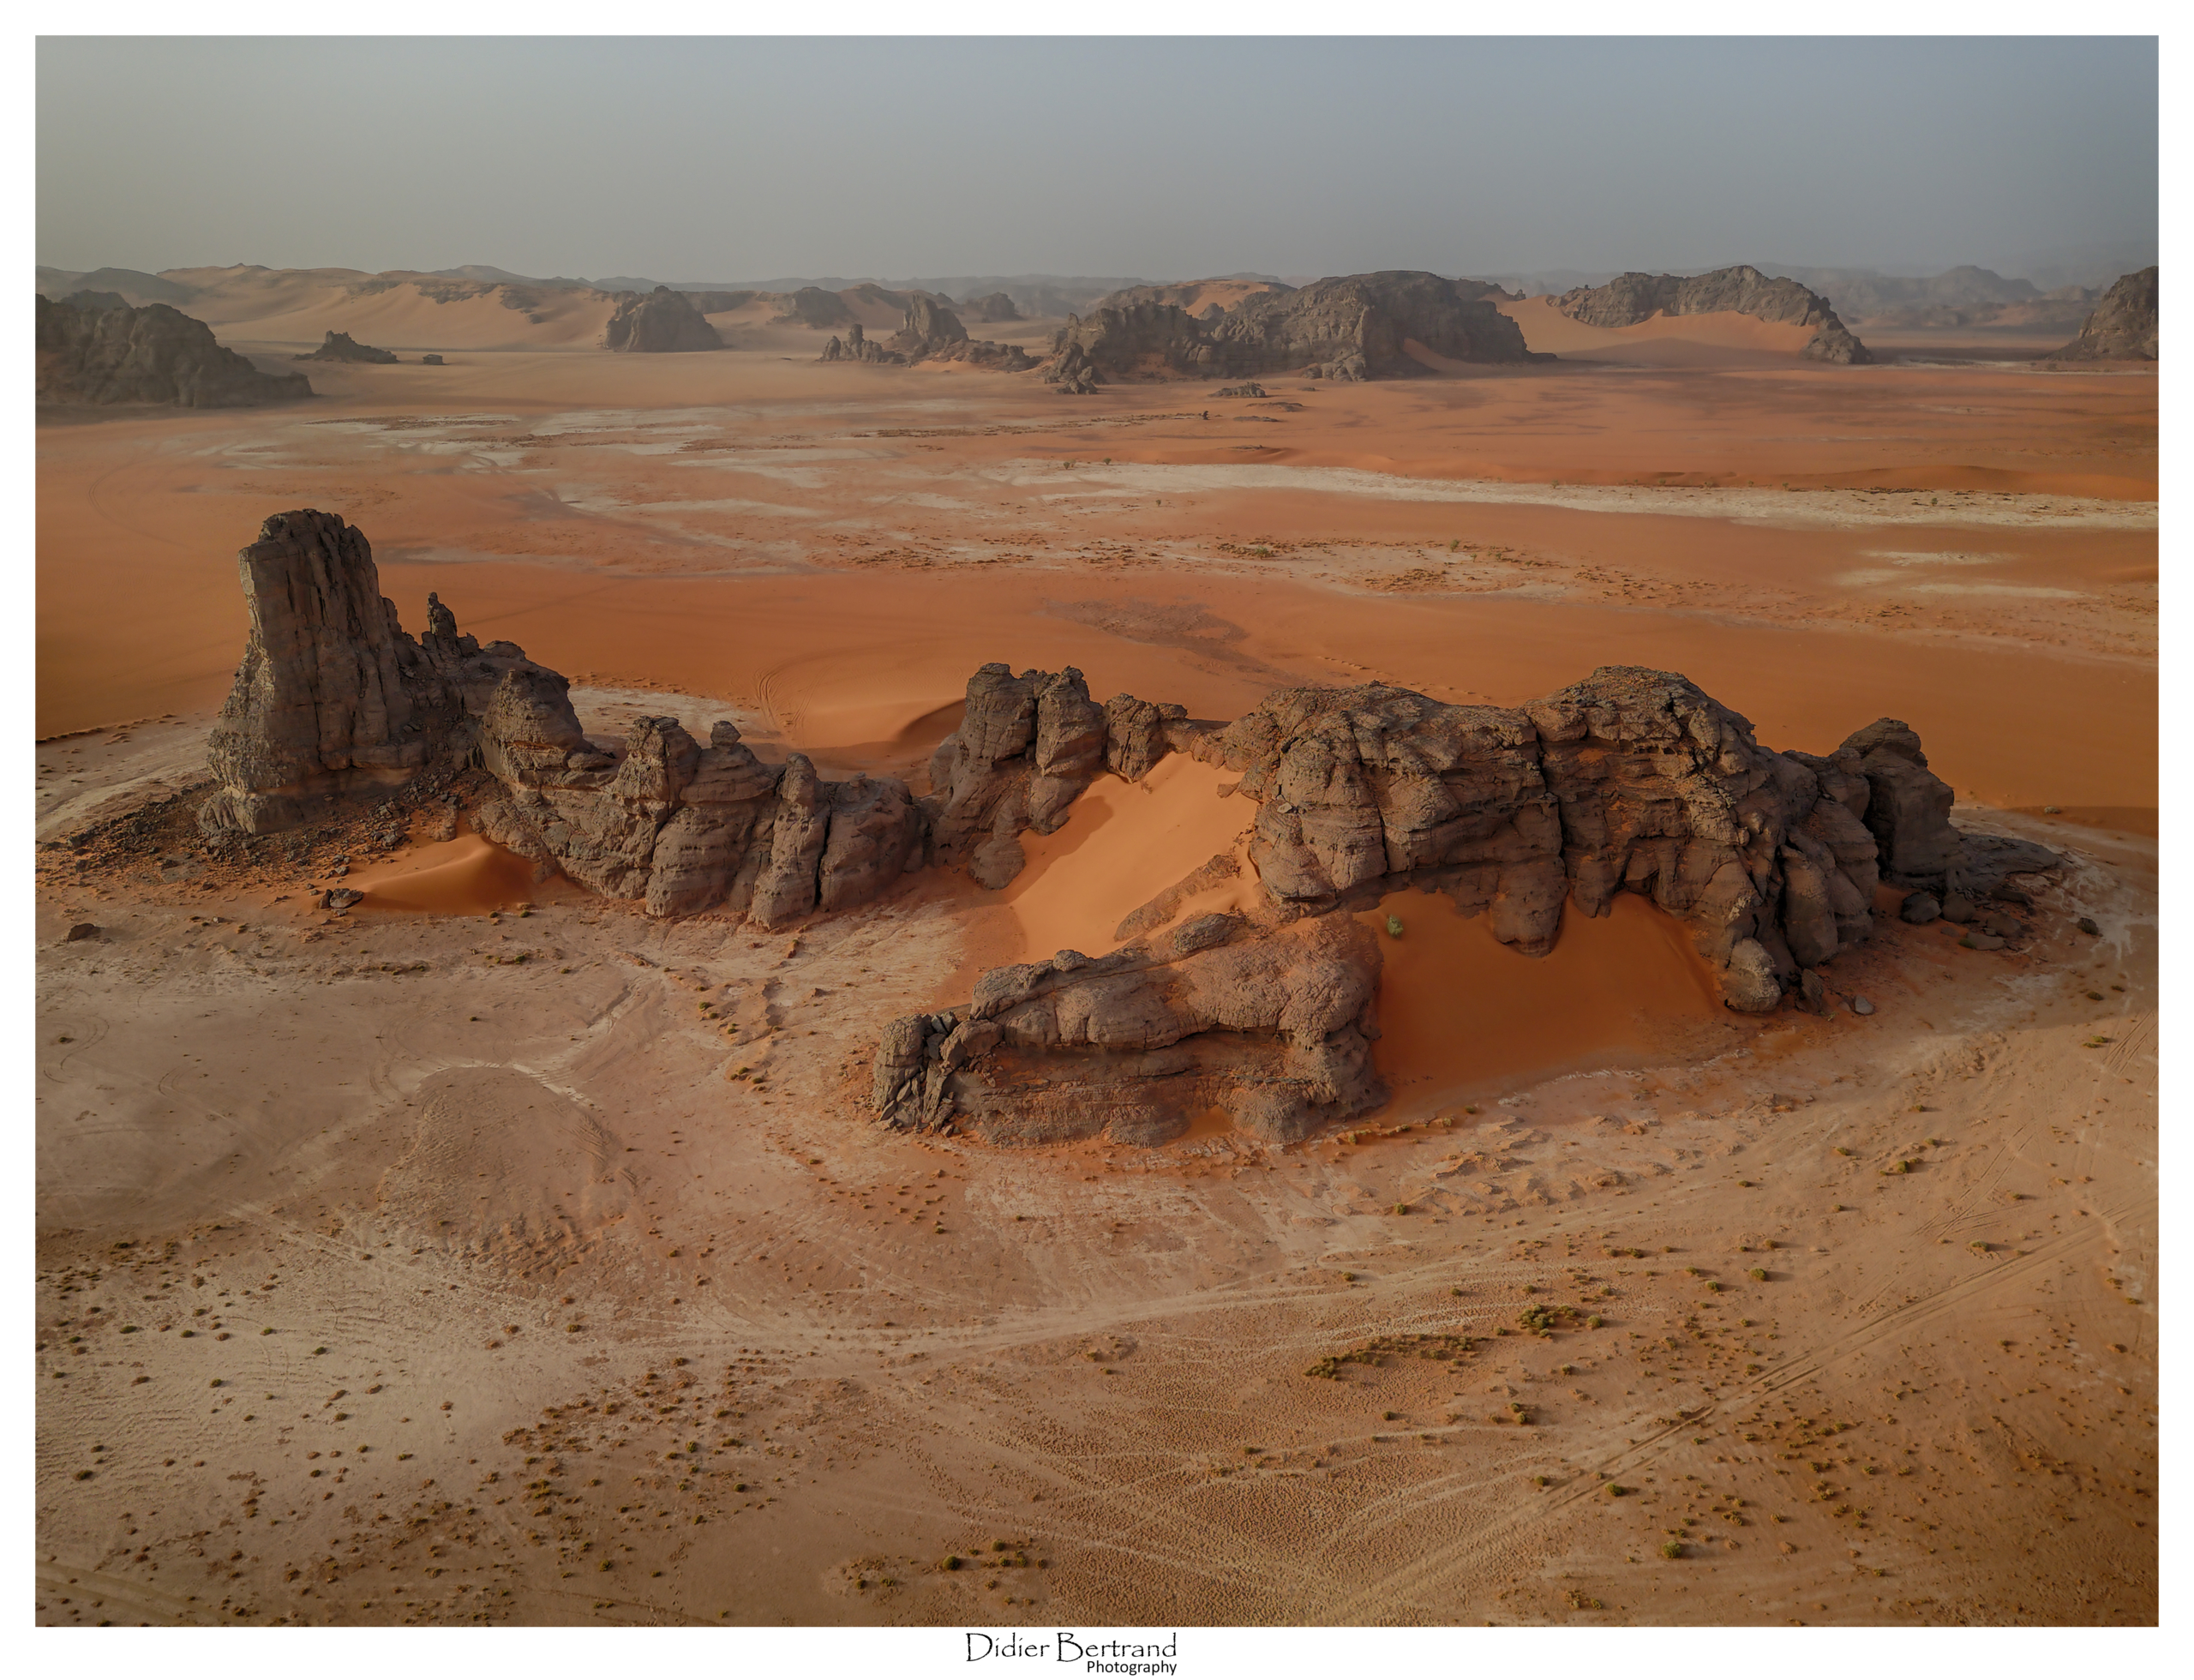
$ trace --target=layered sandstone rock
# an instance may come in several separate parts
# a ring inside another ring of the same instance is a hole
[[[1689,277],[1628,272],[1598,287],[1575,289],[1555,299],[1556,309],[1587,325],[1616,328],[1639,324],[1658,314],[1673,316],[1733,311],[1771,322],[1813,327],[1816,332],[1800,353],[1806,358],[1841,364],[1870,363],[1873,354],[1849,332],[1826,300],[1794,279],[1769,277],[1747,264]]]
[[[872,1101],[885,1123],[904,1129],[965,1128],[993,1143],[1048,1143],[1104,1135],[1119,1143],[1154,1145],[1180,1136],[1196,1113],[1220,1109],[1249,1133],[1274,1143],[1289,1143],[1385,1100],[1370,1059],[1381,958],[1374,939],[1352,918],[1336,915],[1263,929],[1238,916],[1210,915],[1100,959],[1065,951],[1050,961],[992,970],[982,976],[968,1006],[892,1023],[872,1061]]]
[[[2159,343],[2159,268],[2155,266],[2123,276],[2114,283],[2086,320],[2075,340],[2053,353],[2054,360],[2157,360]]]
[[[387,350],[358,344],[347,333],[329,329],[326,333],[322,345],[314,351],[297,356],[293,359],[300,361],[357,363],[393,365],[398,360],[397,355]]]
[[[462,635],[450,610],[430,595],[426,635],[415,642],[383,597],[366,537],[333,515],[308,510],[273,517],[238,560],[252,626],[243,663],[208,748],[219,789],[201,805],[200,825],[209,831],[265,832],[304,821],[316,799],[476,763],[499,783],[474,814],[479,832],[521,855],[605,895],[642,901],[650,915],[668,916],[722,909],[772,927],[871,901],[923,861],[926,817],[903,784],[885,777],[825,782],[800,754],[779,765],[758,761],[728,721],[716,723],[704,747],[670,717],[639,720],[616,755],[597,747],[583,734],[564,677],[529,660],[516,645]]]
[[[1321,280],[1301,289],[1260,293],[1207,319],[1177,304],[1136,297],[1070,320],[1056,336],[1046,379],[1080,388],[1106,380],[1176,375],[1239,378],[1295,371],[1336,380],[1400,377],[1424,374],[1438,362],[1516,363],[1544,358],[1527,351],[1520,328],[1473,287],[1417,271],[1392,271]]]
[[[620,293],[617,305],[604,331],[603,345],[613,351],[668,352],[722,350],[724,346],[716,330],[695,307],[686,294],[658,285],[650,294]]]
[[[209,326],[160,303],[134,309],[115,294],[88,292],[57,303],[39,295],[36,310],[37,400],[42,404],[146,404],[196,408],[235,407],[302,399],[314,394],[305,375],[262,374],[248,358],[219,345]]]
[[[956,315],[943,301],[925,292],[912,293],[905,310],[902,329],[890,342],[889,347],[908,363],[925,361],[960,362],[1008,372],[1023,370],[1035,364],[1019,346],[971,339]]]

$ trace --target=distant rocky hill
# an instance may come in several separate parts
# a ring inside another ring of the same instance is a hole
[[[2159,360],[2159,267],[2152,267],[2120,277],[2087,319],[2075,339],[2053,353],[2053,360]]]
[[[858,321],[851,326],[844,340],[834,335],[826,344],[819,359],[827,363],[847,361],[901,364],[926,361],[961,362],[1006,372],[1022,371],[1036,364],[1020,346],[971,339],[957,315],[936,297],[925,292],[910,297],[904,311],[901,330],[884,344],[868,339]]]
[[[1122,377],[1177,375],[1235,378],[1290,372],[1341,381],[1418,375],[1430,370],[1418,352],[1454,363],[1517,363],[1544,359],[1526,349],[1520,329],[1484,298],[1440,276],[1417,271],[1388,271],[1320,280],[1298,290],[1260,292],[1212,318],[1199,318],[1176,303],[1142,301],[1096,309],[1088,318],[1072,317],[1056,337],[1047,378],[1072,392]]]
[[[660,285],[649,294],[621,294],[603,333],[603,346],[614,351],[657,352],[715,351],[725,348],[717,331],[684,294]]]
[[[263,374],[246,357],[219,345],[209,326],[161,303],[135,308],[110,294],[93,294],[98,302],[54,301],[39,293],[36,306],[37,401],[42,404],[147,404],[195,408],[237,407],[304,399],[314,394],[304,375]]]
[[[318,350],[292,358],[301,361],[357,363],[393,365],[399,359],[394,353],[387,350],[357,343],[349,334],[330,329]]]
[[[1586,325],[1611,328],[1632,327],[1658,315],[1675,316],[1728,312],[1747,315],[1765,321],[1815,327],[1816,333],[1800,352],[1806,358],[1843,364],[1871,363],[1873,355],[1849,330],[1825,299],[1793,279],[1771,278],[1747,264],[1695,276],[1626,273],[1601,286],[1573,290],[1556,298],[1555,308]]]
[[[988,324],[1017,321],[1022,318],[1010,293],[997,291],[983,297],[971,299],[966,306],[966,312],[979,323]]]

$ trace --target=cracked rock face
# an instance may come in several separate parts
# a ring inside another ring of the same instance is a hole
[[[195,408],[236,407],[303,399],[314,394],[305,375],[262,374],[247,357],[220,345],[208,325],[160,303],[134,309],[117,294],[86,292],[58,303],[39,295],[36,310],[37,393],[39,403],[147,404]]]
[[[873,1100],[887,1124],[917,1130],[955,1125],[994,1143],[1048,1143],[1104,1135],[1118,1142],[1154,1145],[1182,1135],[1199,1113],[1224,1111],[1236,1125],[1269,1142],[1288,1143],[1385,1101],[1370,1059],[1380,956],[1375,939],[1350,916],[1311,918],[1280,929],[1259,929],[1241,917],[1212,915],[1100,959],[1064,951],[1050,962],[995,969],[983,975],[968,1007],[892,1023],[872,1069]]]

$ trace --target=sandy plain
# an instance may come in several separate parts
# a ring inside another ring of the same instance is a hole
[[[867,1047],[890,1017],[961,998],[977,969],[1106,928],[1233,840],[1248,819],[1182,764],[1145,789],[1097,789],[1004,896],[926,876],[875,910],[770,937],[719,917],[664,925],[561,885],[519,885],[485,844],[315,831],[301,857],[237,873],[180,846],[124,873],[39,855],[39,1617],[48,1622],[2151,1622],[2155,1604],[2155,386],[2153,375],[2054,372],[1953,346],[1879,369],[1814,369],[1753,324],[1707,321],[1564,346],[1562,363],[1225,400],[1177,382],[1060,399],[1028,376],[814,365],[818,334],[736,321],[727,353],[621,358],[554,340],[479,351],[446,337],[447,367],[315,367],[311,405],[207,416],[55,417],[39,434],[39,837],[57,840],[193,780],[243,638],[231,555],[270,511],[317,505],[359,523],[415,630],[427,592],[576,679],[584,722],[606,742],[644,711],[734,718],[759,748],[916,777],[976,664],[1000,658],[1229,717],[1284,682],[1397,681],[1440,698],[1513,703],[1618,662],[1681,669],[1781,745],[1822,750],[1880,714],[1913,722],[1973,824],[2045,840],[2069,858],[2010,954],[1894,921],[1831,976],[1877,1014],[1729,1016],[1642,903],[1522,960],[1429,897],[1400,902],[1382,1004],[1392,1105],[1346,1134],[1275,1152],[1207,1124],[1169,1148],[999,1151],[878,1132],[862,1113]],[[223,336],[272,358],[346,323],[295,305]],[[373,890],[347,918],[304,908],[340,855]]]

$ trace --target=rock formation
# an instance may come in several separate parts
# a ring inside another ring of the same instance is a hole
[[[1299,290],[1262,292],[1208,320],[1172,303],[1141,300],[1097,309],[1087,319],[1071,316],[1056,337],[1046,379],[1076,389],[1120,378],[1182,375],[1238,378],[1293,372],[1342,380],[1412,376],[1430,371],[1417,352],[1457,363],[1514,363],[1547,358],[1527,351],[1520,328],[1476,291],[1429,273],[1394,271],[1322,280]]]
[[[1743,313],[1767,321],[1816,327],[1815,334],[1799,353],[1808,359],[1847,365],[1873,362],[1873,355],[1849,330],[1825,299],[1792,279],[1771,279],[1747,264],[1690,277],[1628,272],[1598,287],[1574,289],[1554,300],[1556,309],[1587,325],[1616,328],[1639,324],[1657,315],[1678,315],[1723,312]]]
[[[957,361],[1008,372],[1025,370],[1035,364],[1019,346],[971,339],[955,312],[928,293],[917,292],[910,296],[900,332],[890,341],[890,347],[909,363],[923,361]]]
[[[722,909],[770,926],[867,902],[922,861],[926,819],[902,783],[884,777],[827,783],[797,753],[781,765],[758,761],[728,721],[716,723],[704,748],[669,717],[641,721],[620,758],[588,741],[569,703],[567,681],[506,641],[481,645],[432,595],[425,637],[415,642],[382,596],[367,538],[335,515],[307,510],[273,516],[238,561],[251,626],[243,661],[208,748],[218,787],[199,808],[204,831],[264,833],[304,821],[314,801],[366,785],[396,783],[423,771],[479,764],[500,785],[477,811],[477,826],[493,841],[603,894],[643,900],[651,915],[673,915]]]
[[[1018,321],[1023,318],[1008,293],[998,291],[972,300],[965,306],[967,313],[980,325]]]
[[[407,636],[380,588],[367,539],[333,514],[277,514],[238,559],[252,626],[237,682],[208,747],[219,787],[199,807],[204,829],[259,833],[306,820],[318,797],[475,766],[493,781],[473,814],[479,832],[551,872],[666,918],[715,911],[776,928],[869,903],[927,864],[1003,889],[1024,868],[1023,834],[1054,832],[1098,777],[1140,781],[1172,752],[1227,771],[1254,809],[1244,856],[1220,855],[1124,920],[1110,955],[1070,952],[984,974],[968,1005],[892,1023],[872,1064],[876,1108],[894,1126],[963,1127],[1001,1143],[1095,1136],[1160,1143],[1214,1108],[1254,1135],[1283,1143],[1384,1101],[1373,1059],[1380,951],[1353,915],[1401,889],[1441,893],[1526,957],[1551,951],[1568,913],[1606,915],[1617,892],[1638,892],[1685,925],[1729,1007],[1752,1013],[1825,998],[1819,969],[1871,935],[1878,885],[1903,889],[1908,914],[1973,921],[1987,897],[2028,902],[2009,877],[2059,867],[2046,848],[1952,826],[1952,798],[1908,724],[1879,718],[1824,756],[1762,747],[1747,722],[1675,674],[1616,666],[1522,707],[1450,705],[1391,685],[1284,689],[1229,724],[1123,693],[1099,705],[1081,674],[984,666],[969,681],[962,723],[933,754],[926,796],[886,777],[827,782],[802,753],[765,763],[722,720],[700,741],[670,716],[639,719],[614,753],[584,735],[563,679],[506,641],[481,645],[432,595],[423,638]],[[1197,890],[1254,876],[1246,909],[1170,925]]]
[[[2116,280],[2086,320],[2075,340],[2053,353],[2053,360],[2158,360],[2159,339],[2159,268],[2153,266]]]
[[[248,358],[218,344],[210,327],[161,303],[135,309],[116,297],[93,293],[57,303],[38,297],[36,331],[37,399],[41,404],[151,404],[196,408],[233,407],[301,399],[314,394],[305,375],[262,374]]]
[[[781,298],[780,312],[772,318],[772,324],[804,326],[824,328],[855,325],[855,316],[847,301],[838,293],[812,285],[803,286]]]
[[[1951,825],[1951,790],[1929,771],[1916,735],[1897,720],[1879,719],[1825,757],[1760,747],[1748,723],[1673,674],[1616,667],[1520,709],[1448,705],[1391,686],[1285,690],[1224,728],[1121,697],[1094,719],[1081,678],[988,667],[970,683],[966,720],[932,763],[935,859],[1000,886],[1021,867],[1017,832],[1087,783],[1099,738],[1112,772],[1136,778],[1171,749],[1240,773],[1238,790],[1259,804],[1247,855],[1263,891],[1250,915],[1206,915],[1094,960],[1079,952],[985,975],[968,1006],[893,1023],[872,1063],[874,1106],[894,1126],[964,1126],[997,1142],[1106,1135],[1124,1142],[1162,1142],[1214,1107],[1255,1135],[1283,1143],[1383,1101],[1370,1057],[1379,951],[1350,915],[1404,887],[1440,892],[1526,956],[1551,951],[1566,909],[1605,915],[1616,891],[1638,891],[1685,923],[1731,1009],[1759,1013],[1793,994],[1808,1007],[1825,995],[1818,968],[1869,936],[1880,881],[1963,901],[2024,897],[2005,878],[2059,867],[2046,848]],[[1122,927],[1158,925],[1186,895],[1174,894]]]
[[[860,323],[855,322],[849,329],[843,341],[834,334],[825,344],[818,359],[824,362],[856,362],[882,364],[904,364],[908,358],[901,352],[887,348],[882,343],[866,339]]]
[[[327,331],[322,345],[314,351],[297,356],[293,359],[300,361],[358,363],[393,365],[399,359],[394,353],[384,349],[357,344],[348,333],[330,330]]]
[[[684,294],[659,285],[650,294],[619,293],[617,306],[606,327],[602,343],[613,351],[663,352],[722,350],[724,346],[716,329]]]

